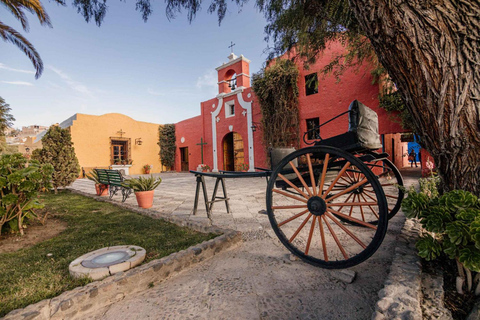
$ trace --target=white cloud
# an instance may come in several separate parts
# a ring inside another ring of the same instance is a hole
[[[88,87],[81,83],[74,80],[68,75],[59,69],[56,68],[52,66],[48,66],[48,68],[52,70],[54,72],[72,89],[82,94],[89,95],[87,96],[93,97],[93,96],[92,92],[88,89]]]
[[[197,78],[197,82],[196,84],[197,88],[211,87],[216,88],[218,83],[218,78],[216,70],[209,70],[201,76]]]
[[[33,84],[29,82],[19,81],[2,81],[2,83],[10,84],[15,85],[34,86],[33,85]]]
[[[24,70],[19,69],[11,68],[2,63],[0,63],[0,69],[2,69],[15,72],[31,74],[35,74],[35,72],[34,71]]]

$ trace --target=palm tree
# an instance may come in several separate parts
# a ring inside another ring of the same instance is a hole
[[[25,12],[27,11],[37,16],[41,25],[52,27],[50,20],[41,3],[39,0],[0,0],[0,4],[3,4],[21,24],[24,31],[28,32],[29,28],[28,21]],[[38,79],[43,71],[43,63],[39,54],[31,43],[16,30],[6,25],[0,21],[0,36],[4,41],[13,43],[21,50],[23,51],[32,62],[36,70],[35,78]],[[62,0],[57,0],[55,1],[62,4]]]

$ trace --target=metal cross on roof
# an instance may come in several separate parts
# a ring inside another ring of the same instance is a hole
[[[228,47],[231,48],[231,53],[233,53],[233,46],[237,45],[231,41],[231,45]]]
[[[121,129],[119,129],[121,130],[116,132],[121,135],[119,136],[122,137],[123,137],[123,134],[127,133],[125,132]]]

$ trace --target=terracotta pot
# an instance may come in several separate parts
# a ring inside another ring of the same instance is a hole
[[[97,196],[108,196],[108,185],[99,184],[95,184],[95,188]],[[102,186],[102,188],[99,187]]]
[[[149,190],[151,191],[147,191],[135,192],[135,194],[137,201],[139,207],[144,208],[148,208],[152,207],[153,203],[154,190]]]
[[[145,174],[150,174],[150,170],[144,170]]]

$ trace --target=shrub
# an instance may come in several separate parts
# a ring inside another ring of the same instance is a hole
[[[10,155],[2,155],[0,158],[0,234],[5,223],[8,222],[11,229],[17,229],[22,235],[24,234],[23,227],[24,218],[35,217],[34,209],[41,208],[44,206],[38,200],[38,192],[42,189],[50,187],[50,182],[53,172],[53,168],[50,164],[40,165],[38,161],[29,161],[19,153]]]
[[[174,166],[175,162],[176,139],[175,132],[175,124],[166,124],[159,127],[159,142],[160,150],[159,154],[162,165],[166,167],[168,171]]]
[[[461,190],[454,190],[441,195],[437,192],[438,178],[422,179],[420,192],[415,191],[413,187],[408,190],[408,197],[402,202],[402,207],[408,218],[418,218],[426,232],[416,243],[419,256],[427,260],[433,260],[443,255],[455,260],[457,264],[459,275],[457,279],[457,292],[462,293],[466,279],[466,287],[469,292],[472,288],[472,271],[480,273],[480,200],[474,195],[467,191]],[[475,290],[476,295],[480,295],[480,283]],[[480,280],[480,276],[475,277],[476,281]]]
[[[52,125],[42,138],[42,149],[38,149],[32,154],[33,158],[45,164],[48,163],[53,165],[54,171],[52,178],[52,183],[56,194],[57,192],[57,188],[67,186],[74,182],[78,176],[80,171],[80,167],[75,152],[69,131],[68,129],[63,129],[56,125]]]

